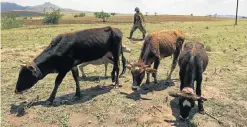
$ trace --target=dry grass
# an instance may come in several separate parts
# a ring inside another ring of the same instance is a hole
[[[9,112],[11,104],[19,104],[21,101],[34,99],[38,94],[42,100],[47,99],[54,85],[55,74],[48,75],[31,89],[23,95],[15,95],[14,91],[20,64],[19,60],[30,61],[44,49],[57,34],[67,32],[96,27],[101,27],[109,24],[105,24],[67,25],[41,26],[30,26],[8,30],[2,30],[1,34],[2,38],[2,47],[1,52],[2,56],[1,63],[1,95],[2,103],[1,122],[2,126],[135,126],[139,127],[154,126],[202,126],[222,126],[210,117],[196,113],[196,107],[191,115],[191,121],[187,123],[182,122],[177,119],[178,110],[176,106],[177,100],[168,96],[167,92],[171,90],[178,90],[179,83],[175,82],[175,86],[170,87],[166,85],[164,80],[168,71],[170,70],[171,61],[171,57],[162,60],[158,73],[159,85],[144,85],[149,89],[134,93],[131,89],[132,80],[129,70],[120,81],[123,87],[115,90],[111,85],[110,79],[102,79],[100,83],[93,81],[95,76],[103,76],[103,66],[86,66],[85,71],[89,80],[80,82],[83,96],[80,100],[74,101],[72,100],[75,90],[75,85],[71,73],[66,76],[58,91],[54,106],[48,107],[41,105],[34,106],[27,110],[27,114],[22,117],[17,117]],[[247,22],[243,19],[236,28],[232,25],[234,21],[204,22],[168,22],[160,24],[147,24],[147,30],[150,31],[160,29],[180,29],[184,31],[186,35],[186,42],[191,41],[199,41],[210,47],[209,58],[210,60],[209,65],[204,75],[202,94],[209,99],[205,104],[205,109],[221,120],[227,125],[236,126],[243,126],[247,125],[247,96],[246,92],[247,86],[247,33]],[[123,32],[124,36],[124,43],[133,50],[130,54],[126,53],[125,56],[128,60],[136,60],[139,55],[142,42],[131,43],[126,38],[129,34],[132,24],[111,24],[111,26],[120,28]],[[178,66],[171,77],[178,78]],[[139,31],[135,33],[135,37],[142,37]]]
[[[231,19],[223,18],[206,17],[202,16],[186,16],[180,15],[182,16],[174,15],[159,15],[157,16],[151,15],[147,16],[145,16],[145,19],[147,23],[155,23],[170,22],[174,21],[179,22],[190,22],[195,21],[193,22],[200,21],[216,21],[229,20]],[[96,18],[92,15],[87,15],[84,17],[79,17],[75,18],[73,16],[75,15],[71,14],[66,14],[59,22],[59,24],[96,24],[94,23],[100,24],[102,23],[102,19]],[[133,15],[118,15],[114,16],[111,16],[108,20],[107,22],[110,23],[132,23],[133,21]],[[25,24],[28,25],[38,25],[42,24],[42,19],[37,19],[37,18],[35,19],[31,19],[25,20]]]

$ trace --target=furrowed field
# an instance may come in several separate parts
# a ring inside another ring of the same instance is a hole
[[[40,100],[46,100],[49,96],[54,86],[56,74],[50,74],[40,81],[32,88],[22,95],[18,95],[14,94],[15,84],[17,80],[21,62],[19,61],[26,61],[31,62],[51,41],[56,35],[66,32],[72,32],[85,29],[106,26],[110,25],[114,27],[120,28],[124,35],[123,43],[132,49],[131,53],[124,54],[128,61],[133,61],[138,59],[143,41],[133,42],[127,39],[130,30],[132,26],[132,18],[128,18],[128,22],[121,23],[121,18],[127,18],[123,16],[115,17],[109,20],[109,24],[94,24],[88,18],[88,24],[73,24],[75,20],[70,20],[72,24],[63,23],[58,25],[26,25],[21,28],[10,29],[1,31],[1,41],[2,45],[1,52],[1,100],[1,122],[2,126],[18,127],[21,126],[30,126],[34,127],[41,126],[50,126],[54,127],[59,126],[69,126],[73,127],[80,126],[100,126],[114,127],[112,126],[141,127],[160,126],[167,127],[171,126],[182,127],[196,126],[203,127],[219,127],[223,126],[242,127],[247,126],[247,24],[247,20],[240,20],[237,26],[233,26],[234,21],[227,19],[197,20],[197,18],[188,20],[175,20],[159,23],[147,20],[146,28],[148,32],[155,30],[164,29],[168,30],[179,29],[185,32],[186,36],[185,44],[190,41],[199,41],[205,45],[209,58],[209,65],[203,76],[202,91],[203,96],[209,99],[204,104],[205,110],[213,116],[217,118],[220,122],[206,115],[197,114],[197,106],[193,108],[193,112],[190,116],[190,122],[183,122],[178,119],[178,108],[177,104],[178,100],[168,95],[168,91],[178,90],[180,84],[178,80],[175,80],[175,86],[168,86],[165,80],[171,65],[171,56],[162,60],[158,72],[158,76],[159,84],[143,85],[149,89],[136,92],[131,91],[132,79],[131,75],[128,70],[122,79],[120,78],[121,87],[117,89],[113,88],[110,78],[106,79],[102,78],[100,82],[96,81],[98,76],[102,77],[104,74],[104,66],[96,66],[90,65],[85,68],[87,78],[80,82],[83,97],[78,100],[73,100],[75,89],[75,84],[71,72],[68,73],[60,86],[53,106],[40,105],[36,105],[26,110],[28,113],[21,117],[11,114],[10,111],[11,104],[17,105],[26,100],[29,101],[39,95]],[[178,65],[172,76],[172,79],[178,79]],[[134,33],[134,37],[141,38],[141,32]],[[107,71],[109,76],[112,66]],[[111,22],[118,19],[119,23]],[[61,22],[66,20],[65,17]]]

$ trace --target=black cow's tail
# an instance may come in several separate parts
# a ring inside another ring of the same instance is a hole
[[[126,58],[125,58],[123,53],[122,42],[121,44],[121,51],[122,61],[122,65],[123,69],[120,75],[121,77],[126,71]]]

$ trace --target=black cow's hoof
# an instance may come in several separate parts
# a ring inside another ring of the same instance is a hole
[[[205,113],[204,109],[200,109],[199,112],[199,113],[204,115]]]
[[[53,100],[49,99],[48,98],[45,102],[45,105],[52,105],[53,104]]]

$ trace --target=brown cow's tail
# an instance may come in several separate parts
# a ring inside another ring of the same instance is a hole
[[[125,58],[123,53],[122,42],[121,45],[121,51],[122,61],[122,65],[123,69],[121,74],[119,75],[122,76],[126,71],[126,58]]]

